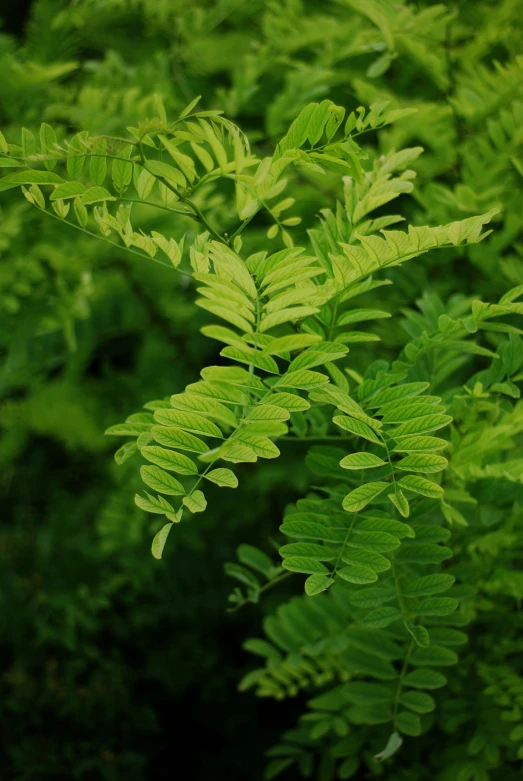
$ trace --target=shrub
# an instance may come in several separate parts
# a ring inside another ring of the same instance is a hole
[[[42,351],[48,361],[57,342],[72,375],[88,317],[130,330],[136,310],[125,311],[127,297],[134,296],[146,321],[135,324],[137,335],[153,325],[163,340],[145,342],[139,363],[121,380],[107,372],[96,392],[110,395],[101,417],[110,424],[107,434],[126,438],[114,457],[122,469],[121,486],[101,488],[104,470],[93,470],[89,485],[104,496],[95,513],[104,557],[141,545],[152,514],[152,555],[158,560],[179,537],[184,545],[220,544],[219,519],[227,507],[244,539],[225,571],[237,582],[228,602],[231,613],[261,604],[264,628],[243,647],[262,660],[242,677],[239,687],[267,699],[299,698],[299,722],[267,750],[266,779],[294,771],[323,780],[362,777],[459,781],[518,777],[523,751],[521,663],[518,654],[522,519],[520,507],[523,355],[518,316],[523,313],[521,178],[522,65],[517,3],[401,6],[383,0],[267,4],[259,22],[258,9],[207,5],[136,3],[125,17],[116,3],[79,2],[73,10],[39,2],[35,9],[68,41],[90,43],[104,23],[147,27],[157,52],[134,64],[133,85],[156,78],[156,92],[124,87],[125,43],[94,66],[73,99],[67,92],[31,102],[26,129],[18,116],[0,137],[0,191],[6,192],[5,247],[27,241],[28,255],[14,266],[6,263],[2,303],[7,323],[19,323],[32,350],[42,332],[53,336]],[[62,440],[69,452],[84,448],[105,465],[105,447],[90,416],[89,389],[54,380],[46,367],[43,387],[1,408],[10,459],[25,449],[27,430]],[[28,360],[13,351],[10,391],[28,385]],[[32,241],[23,226],[51,224],[59,247]],[[95,597],[80,591],[88,615],[104,611],[117,588]],[[145,773],[143,758],[119,751],[119,771]],[[77,775],[106,772],[107,750],[97,765],[71,760]],[[123,394],[138,408],[148,392],[156,398],[116,423]],[[175,24],[180,62],[173,60],[163,31],[167,23]],[[75,64],[47,65],[43,81],[68,76]],[[250,527],[258,515],[252,496],[263,496],[262,533]],[[168,70],[180,64],[179,88],[172,90]],[[116,568],[128,578],[133,564],[125,556]],[[18,769],[25,764],[19,748],[12,753]],[[32,98],[26,75],[19,94]],[[126,692],[126,677],[118,669],[118,686]],[[182,103],[199,86],[204,96]],[[142,577],[155,578],[151,560]],[[143,264],[129,267],[123,253]],[[253,29],[262,39],[251,48]]]

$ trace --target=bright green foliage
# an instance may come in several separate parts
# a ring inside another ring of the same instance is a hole
[[[396,781],[510,781],[520,776],[523,757],[523,672],[520,658],[523,534],[523,409],[520,399],[523,376],[523,211],[523,39],[519,3],[399,4],[383,0],[293,0],[249,4],[132,0],[124,18],[156,50],[127,69],[128,45],[110,25],[124,12],[117,1],[80,0],[72,5],[36,3],[54,35],[41,41],[41,64],[7,47],[0,55],[27,107],[12,114],[13,88],[4,88],[0,142],[0,316],[16,347],[6,344],[5,388],[14,395],[0,406],[0,423],[8,432],[7,454],[24,452],[20,426],[102,459],[102,419],[109,435],[125,439],[114,455],[121,483],[109,493],[98,520],[112,555],[136,518],[152,542],[151,572],[180,563],[186,547],[221,557],[236,547],[236,559],[224,566],[236,583],[228,612],[262,611],[263,636],[246,639],[243,649],[259,658],[238,687],[277,701],[302,696],[304,713],[267,753],[266,780],[292,771],[320,780],[382,777]],[[89,327],[98,333],[139,332],[146,342],[131,381],[107,378],[112,400],[94,424],[70,387],[88,350]],[[114,50],[79,73],[67,47],[94,40],[106,26],[115,36]],[[255,483],[268,502],[261,531],[249,492]],[[45,376],[47,384],[18,399],[32,374]],[[56,352],[67,371],[62,385],[52,376]],[[56,62],[46,49],[55,34],[64,47]],[[132,296],[148,315],[136,327]],[[78,95],[59,81],[75,73]],[[227,534],[240,522],[244,543]],[[165,334],[160,345],[146,331],[157,328]],[[190,572],[190,591],[198,595],[197,573]]]

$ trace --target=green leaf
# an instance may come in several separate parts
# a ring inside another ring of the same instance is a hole
[[[225,487],[236,488],[238,485],[238,480],[232,471],[226,468],[217,468],[203,475],[204,477],[214,483],[221,487]]]
[[[285,423],[276,421],[253,421],[249,422],[248,429],[248,434],[257,434],[267,438],[276,438],[285,436],[288,432],[288,428]]]
[[[260,329],[262,333],[269,331],[276,326],[285,323],[295,322],[297,320],[302,320],[315,314],[319,311],[317,306],[294,306],[287,309],[281,309],[277,312],[271,312],[271,314],[263,316],[261,320]]]
[[[65,182],[64,184],[58,185],[50,196],[51,201],[62,199],[67,199],[82,195],[86,191],[86,187],[79,182]]]
[[[400,539],[407,538],[415,538],[415,533],[410,525],[379,515],[373,516],[367,513],[360,522],[357,527],[357,531],[375,531],[386,532]]]
[[[386,627],[401,618],[401,611],[393,607],[383,607],[370,612],[363,620],[363,621],[366,626],[378,629]]]
[[[446,685],[447,680],[443,674],[434,670],[427,668],[415,670],[406,674],[403,681],[404,685],[407,686],[419,689],[435,689],[440,688]]]
[[[433,473],[441,471],[447,467],[448,463],[447,459],[441,456],[429,454],[417,454],[408,456],[395,463],[395,467],[401,470],[428,473]]]
[[[428,646],[430,642],[429,634],[425,628],[421,625],[417,625],[410,621],[405,621],[404,624],[409,633],[412,637],[418,646],[424,648]]]
[[[114,457],[117,464],[120,465],[122,464],[135,454],[138,450],[136,442],[127,442],[115,452]]]
[[[190,183],[193,183],[196,177],[196,170],[194,162],[191,157],[181,152],[174,143],[164,136],[160,134],[159,139],[166,150],[170,155],[181,172]]]
[[[360,531],[358,527],[353,533],[353,536],[349,539],[348,545],[376,552],[388,552],[399,547],[400,543],[397,537],[385,532],[372,532]]]
[[[434,564],[439,564],[451,557],[452,553],[451,549],[432,544],[410,544],[404,545],[397,555],[398,560],[407,563]]]
[[[179,117],[181,119],[191,113],[201,99],[201,96],[198,96],[192,100],[185,108],[180,114]]]
[[[239,429],[236,435],[236,440],[250,448],[257,456],[264,458],[275,458],[279,456],[280,452],[276,445],[267,437],[263,435],[252,433],[249,426],[242,429]]]
[[[434,644],[432,644],[427,647],[416,649],[411,657],[412,664],[418,666],[452,666],[458,662],[458,655],[453,651],[447,648]]]
[[[136,191],[140,199],[143,200],[147,199],[154,185],[155,181],[154,176],[145,170],[141,170],[135,182]],[[141,169],[137,166],[135,166],[135,172]]]
[[[392,58],[388,52],[385,52],[372,63],[369,67],[366,72],[366,76],[372,79],[377,78],[385,73],[389,68],[392,62]]]
[[[372,429],[364,423],[359,420],[344,416],[338,416],[333,416],[333,422],[342,429],[350,432],[362,438],[377,444],[384,446],[383,444]]]
[[[82,228],[86,227],[88,220],[88,213],[86,207],[81,203],[79,198],[76,198],[74,202],[74,209],[76,218],[79,224]]]
[[[214,460],[215,456],[232,463],[255,463],[258,457],[252,448],[239,442],[228,440],[217,452],[211,451],[210,457]]]
[[[408,501],[401,490],[397,490],[397,491],[388,495],[389,500],[391,501],[398,510],[401,515],[406,518],[409,517],[410,510]]]
[[[280,406],[275,405],[268,403],[263,403],[265,404],[255,406],[249,413],[245,419],[246,423],[253,421],[284,421],[289,419],[290,415],[289,411]]]
[[[253,328],[250,322],[232,309],[215,302],[203,298],[195,300],[197,305],[238,328],[243,334],[252,333]]]
[[[343,390],[331,384],[310,392],[310,398],[314,401],[318,401],[322,403],[332,404],[350,417],[361,421],[373,429],[379,430],[381,427],[381,422],[369,417],[359,405]]]
[[[298,395],[285,392],[281,392],[277,393],[274,393],[267,397],[267,400],[260,403],[262,407],[265,403],[269,403],[274,406],[278,406],[288,410],[291,412],[295,412],[304,411],[310,408],[309,402]]]
[[[346,512],[358,512],[389,487],[389,484],[384,482],[372,482],[355,489],[343,499],[343,507]]]
[[[203,512],[206,508],[207,504],[205,497],[202,491],[198,490],[194,490],[192,493],[183,497],[183,504],[188,508],[191,513]]]
[[[406,403],[403,401],[399,404],[387,405],[378,412],[382,417],[382,422],[387,424],[402,423],[428,415],[440,415],[445,413],[446,409],[441,405],[425,403],[423,397],[417,401],[411,401]]]
[[[384,761],[388,759],[394,755],[401,747],[403,743],[403,740],[397,732],[393,732],[390,736],[384,749],[379,753],[374,756],[374,760],[379,763]]]
[[[417,691],[406,691],[408,692],[403,692],[399,700],[402,705],[417,713],[423,714],[431,712],[435,709],[436,705],[434,699],[429,695],[425,693]]]
[[[339,360],[347,354],[348,348],[337,342],[324,342],[320,345],[310,347],[295,358],[289,366],[289,370],[295,370],[323,365]]]
[[[390,432],[391,436],[396,440],[405,436],[410,436],[415,434],[426,433],[445,427],[453,421],[451,416],[440,414],[428,414],[421,417],[409,420],[399,426],[394,430]]]
[[[337,571],[337,574],[343,579],[351,583],[358,584],[367,584],[375,582],[378,578],[378,577],[374,570],[365,566],[353,565],[354,566],[345,567]]]
[[[135,502],[139,508],[147,512],[161,514],[170,513],[174,513],[174,509],[163,497],[159,496],[155,497],[147,493],[145,498],[137,494],[135,497]]]
[[[375,587],[361,590],[350,596],[350,602],[357,607],[365,608],[378,607],[387,602],[396,599],[396,592],[383,587]]]
[[[314,596],[328,589],[332,584],[334,582],[330,576],[319,574],[310,575],[305,582],[305,591],[308,596]]]
[[[89,160],[89,177],[93,186],[102,186],[105,180],[107,172],[107,157],[105,156],[107,152],[107,145],[104,139],[97,139],[94,144],[92,150]]]
[[[182,393],[171,396],[170,405],[176,409],[192,412],[197,412],[233,427],[238,426],[238,421],[234,413],[223,404],[211,398],[190,393]]]
[[[141,454],[149,461],[167,470],[175,472],[182,475],[198,475],[198,469],[192,460],[183,454],[157,446],[146,446],[141,449]]]
[[[372,468],[386,465],[386,462],[374,454],[366,452],[361,452],[357,453],[354,453],[343,458],[340,462],[340,466],[345,469],[355,470]]]
[[[228,346],[222,349],[220,355],[231,359],[234,361],[262,369],[264,371],[274,374],[281,374],[278,365],[274,359],[269,356],[263,356],[260,351],[244,345],[240,347],[236,346]]]
[[[315,108],[311,115],[307,128],[307,136],[308,140],[312,146],[316,145],[322,136],[324,131],[325,126],[330,116],[330,109],[333,103],[329,100],[325,100],[315,107]]]
[[[293,149],[298,149],[305,143],[311,118],[318,105],[317,103],[311,103],[304,107],[296,119],[291,125],[286,135],[279,143],[274,158],[276,159],[282,155],[286,150]]]
[[[36,141],[33,134],[28,130],[26,128],[22,128],[21,135],[23,156],[26,158],[33,156],[36,152]]]
[[[119,194],[123,194],[128,187],[132,180],[133,170],[132,162],[128,162],[128,159],[132,151],[132,147],[130,146],[125,150],[121,150],[122,158],[112,160],[112,179],[114,187]]]
[[[160,531],[156,534],[153,540],[151,550],[153,556],[157,559],[161,559],[166,542],[168,536],[171,530],[173,524],[171,522],[164,525]]]
[[[516,399],[520,398],[520,391],[518,387],[513,383],[507,382],[501,383],[494,383],[491,387],[491,391],[505,395]]]
[[[53,153],[57,139],[55,132],[51,126],[44,122],[41,124],[40,131],[40,137],[41,153],[44,155],[49,155]],[[56,166],[57,160],[53,159],[44,160],[44,165],[48,170],[52,170]]]
[[[80,198],[80,203],[84,206],[99,202],[114,201],[117,199],[109,193],[110,192],[103,187],[99,186],[95,186],[86,190]]]
[[[247,544],[240,544],[237,549],[237,553],[239,561],[264,575],[269,578],[270,578],[274,570],[274,566],[269,556],[259,549],[254,546]]]
[[[513,728],[510,733],[509,735],[509,739],[520,742],[523,738],[523,724],[519,724]]]
[[[48,184],[63,184],[63,179],[58,175],[49,171],[33,170],[22,171],[10,174],[0,179],[0,191],[7,190],[20,185],[37,184],[37,185]]]
[[[306,520],[302,520],[300,516],[296,515],[289,518],[299,518],[299,520],[293,520],[285,521],[280,527],[280,531],[287,536],[292,537],[321,540],[325,540],[333,542],[343,542],[348,533],[344,530],[331,529],[328,525],[323,525],[317,522]]]
[[[431,452],[445,448],[448,444],[446,440],[439,438],[427,436],[405,436],[399,441],[393,449],[394,452],[406,452],[410,453],[419,452]]]
[[[291,372],[289,372],[278,380],[274,387],[287,387],[306,390],[312,389],[329,382],[329,378],[321,373],[303,369]]]
[[[412,609],[413,613],[420,616],[445,616],[455,611],[458,605],[458,600],[451,598],[439,598],[436,597],[422,600]]]
[[[154,417],[156,421],[164,426],[172,426],[181,428],[186,431],[222,439],[223,437],[221,430],[211,421],[204,417],[198,414],[170,408],[172,409],[160,409],[155,411]]]
[[[413,713],[406,711],[400,711],[397,716],[395,722],[396,727],[402,732],[410,736],[419,736],[421,733],[421,722],[419,716]]]
[[[150,431],[151,425],[147,423],[136,423],[131,423],[116,424],[110,427],[105,431],[105,435],[120,436],[137,436],[142,433]]]
[[[455,578],[449,574],[431,574],[418,579],[410,583],[403,591],[404,595],[410,597],[416,597],[432,595],[448,590],[455,583]]]
[[[282,355],[288,352],[304,349],[316,343],[321,341],[321,337],[316,334],[291,334],[291,335],[275,338],[268,342],[261,352],[267,355]]]
[[[429,383],[425,382],[414,382],[399,385],[391,388],[387,388],[376,393],[367,403],[369,407],[374,408],[381,407],[391,402],[416,396],[420,394],[429,388]]]
[[[72,138],[69,145],[67,156],[67,170],[68,176],[72,179],[78,179],[82,173],[85,161],[85,154],[80,154],[86,150],[86,143],[88,136],[88,131],[81,131]]]
[[[171,447],[198,453],[206,453],[209,449],[204,441],[185,431],[180,428],[161,426],[153,426],[151,432],[155,441],[164,446]]]
[[[357,309],[346,313],[340,317],[336,325],[339,327],[346,325],[372,320],[388,318],[392,316],[390,313],[379,310],[363,309]]]
[[[378,704],[388,704],[393,700],[394,692],[388,687],[372,683],[360,681],[351,681],[343,686],[343,696],[344,700],[352,704],[364,706]]]
[[[440,486],[433,482],[415,475],[410,475],[401,478],[397,483],[400,487],[408,490],[414,493],[423,495],[429,498],[440,498],[443,494],[443,490]]]
[[[341,558],[345,563],[353,565],[361,565],[370,568],[379,573],[386,571],[391,568],[391,563],[387,558],[376,552],[372,551],[354,548],[345,548],[341,554]]]
[[[329,572],[328,568],[324,566],[321,562],[316,559],[298,556],[291,556],[283,560],[282,566],[286,569],[291,571],[309,574],[321,574]]]
[[[157,492],[172,495],[183,495],[185,491],[181,483],[158,466],[142,466],[140,472],[143,481],[150,487]]]
[[[462,645],[466,643],[468,639],[466,634],[463,632],[458,630],[445,627],[441,627],[431,627],[430,632],[430,640],[433,642],[444,645]]]
[[[159,161],[147,160],[144,166],[148,172],[157,178],[165,180],[177,188],[185,189],[187,183],[185,178],[179,170],[170,165]]]
[[[227,575],[234,578],[246,586],[258,596],[261,588],[260,580],[248,569],[235,563],[226,562],[224,568]]]

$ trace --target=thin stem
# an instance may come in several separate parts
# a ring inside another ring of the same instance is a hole
[[[394,700],[393,713],[393,719],[394,728],[396,725],[396,721],[398,713],[399,705],[403,685],[403,681],[406,675],[411,656],[415,646],[413,638],[410,642],[404,661],[398,682]]]
[[[341,547],[337,558],[332,572],[330,575],[331,578],[334,578],[336,576],[340,560],[352,532],[356,518],[356,512],[352,519],[349,529],[348,529],[344,540]]]
[[[267,583],[262,587],[261,587],[259,592],[260,594],[266,591],[288,578],[296,574],[295,572],[287,571]],[[236,612],[245,605],[250,602],[253,602],[249,598],[245,598],[235,606],[227,609],[227,612],[232,613]]]
[[[177,214],[188,217],[196,221],[200,221],[198,215],[191,212],[187,210],[175,209],[166,205],[146,200],[137,199],[131,198],[120,197],[119,200],[131,203],[137,203],[135,204],[145,205],[162,209],[171,213]]]
[[[257,211],[241,223],[234,233],[230,236],[229,241],[232,242],[237,236],[241,234],[251,221],[258,213]]]
[[[394,488],[395,493],[397,493],[397,487],[395,477],[395,472],[387,443],[383,435],[379,432],[377,432],[386,450],[387,454],[387,459],[389,463],[390,471]]]
[[[225,244],[229,244],[228,243],[225,238],[218,233],[208,222],[204,215],[198,207],[191,201],[187,198],[179,195],[181,201],[185,203],[193,209],[199,220],[210,234],[218,241]]]
[[[218,233],[212,228],[199,208],[191,201],[187,198],[173,185],[163,176],[156,176],[155,178],[163,183],[167,188],[173,192],[182,203],[186,203],[194,212],[198,219],[214,238],[222,243],[227,244],[227,241]],[[146,159],[141,141],[139,145],[141,165],[145,168]]]
[[[57,220],[61,223],[69,226],[88,235],[105,242],[119,249],[136,255],[144,259],[152,261],[164,267],[182,274],[186,276],[186,272],[179,268],[177,268],[150,255],[131,248],[117,242],[111,240],[101,235],[73,223],[56,215],[49,211],[36,207],[43,213],[52,218]]]
[[[252,187],[245,182],[239,181],[234,174],[223,174],[220,178],[230,179],[236,183],[244,187],[258,203],[260,207],[249,219],[240,225],[231,238],[233,238],[244,229],[249,222],[258,214],[261,208],[265,209],[272,219],[283,229],[283,225],[273,213],[267,204]],[[200,180],[199,185],[200,185],[208,178],[205,176]]]
[[[331,317],[331,321],[329,327],[329,331],[327,339],[328,341],[332,340],[336,326],[336,322],[339,304],[339,295],[334,297],[333,303],[333,307]]]
[[[112,141],[129,144],[133,146],[138,146],[139,142],[130,139],[126,139],[121,137],[107,135],[101,134],[103,135],[91,136],[91,139],[106,139]]]
[[[398,577],[396,571],[395,566],[395,562],[393,557],[391,557],[391,569],[395,586],[398,603],[401,610],[403,616],[407,611],[404,598],[401,590]]]
[[[256,320],[254,336],[253,343],[253,348],[254,354],[252,359],[249,365],[249,380],[252,381],[254,370],[254,360],[258,345],[260,325],[260,318],[261,314],[260,307],[260,301],[258,291],[256,293]]]
[[[188,497],[192,496],[192,495],[207,473],[212,467],[218,458],[214,458],[212,462],[210,462],[203,472],[199,474],[199,475],[189,492],[186,496]]]

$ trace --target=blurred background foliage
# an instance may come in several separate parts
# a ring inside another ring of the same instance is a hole
[[[212,778],[217,768],[230,779],[262,779],[262,753],[299,714],[301,702],[271,703],[236,694],[237,682],[250,666],[240,642],[259,627],[261,615],[301,587],[288,581],[257,606],[226,615],[227,590],[222,567],[242,540],[263,547],[277,528],[285,504],[304,494],[312,477],[295,467],[304,458],[300,444],[284,449],[279,463],[244,468],[243,493],[223,496],[199,522],[182,526],[159,563],[150,556],[151,521],[129,500],[134,471],[114,465],[112,444],[101,432],[151,398],[178,392],[197,378],[201,367],[216,362],[215,347],[198,334],[206,314],[196,311],[179,276],[61,226],[28,205],[3,195],[0,206],[0,490],[4,509],[1,533],[0,718],[4,777],[24,781],[46,779],[168,780],[183,764],[190,779]],[[454,9],[422,1],[406,8],[389,4],[393,16],[380,29],[358,0],[36,0],[10,5],[0,12],[0,124],[7,138],[22,125],[34,131],[45,120],[65,132],[117,133],[149,114],[158,94],[173,115],[200,93],[203,108],[220,108],[246,131],[260,153],[266,155],[306,103],[328,97],[351,110],[376,100],[419,109],[419,118],[365,138],[373,156],[397,147],[421,145],[426,151],[416,164],[419,185],[415,197],[401,196],[399,211],[415,224],[436,224],[502,206],[497,231],[470,252],[466,270],[450,250],[401,270],[386,297],[386,309],[400,313],[428,291],[445,301],[451,293],[486,295],[489,301],[523,280],[521,123],[523,26],[516,24],[520,0],[459,2]],[[303,230],[312,224],[333,182],[296,176]],[[401,329],[377,328],[391,357],[408,341],[415,324]],[[246,254],[266,245],[264,215],[254,222]],[[212,202],[215,217],[228,223],[228,191],[215,190]],[[166,219],[142,206],[133,219],[159,229]],[[435,318],[439,300],[424,298],[423,315]],[[395,36],[394,57],[384,37],[392,25]],[[181,223],[180,234],[196,235],[193,225]],[[369,363],[369,355],[361,352],[358,369]]]

